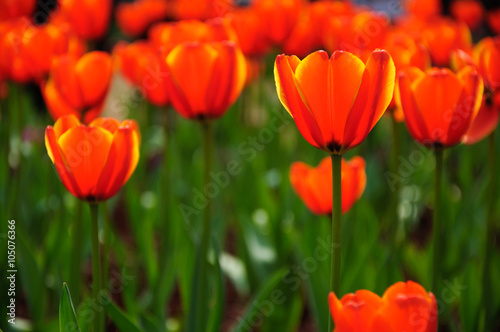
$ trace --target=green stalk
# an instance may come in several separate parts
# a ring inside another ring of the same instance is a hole
[[[107,202],[103,202],[103,237],[104,241],[103,246],[103,285],[107,286],[109,277],[109,251],[111,231],[110,230],[111,224],[110,226],[111,219],[109,213]]]
[[[342,218],[342,210],[341,205],[342,201],[341,184],[341,173],[342,155],[332,155],[332,172],[333,194],[332,218],[331,233],[331,261],[330,284],[330,291],[333,291],[337,297],[341,298],[340,287],[341,261]],[[332,320],[329,316],[328,325],[328,331],[332,331]]]
[[[441,210],[442,206],[442,184],[443,162],[443,150],[440,148],[436,148],[435,151],[436,168],[435,166],[435,183],[434,192],[435,198],[433,216],[433,242],[434,246],[432,276],[432,291],[437,294],[438,294],[440,278],[440,272],[442,263],[442,253],[441,246],[443,237],[442,230],[442,214]]]
[[[82,263],[83,247],[83,202],[78,199],[77,204],[76,216],[72,234],[72,238],[73,244],[71,260],[70,265],[70,271],[69,286],[72,291],[72,295],[74,303],[79,303],[81,292],[81,277],[82,273],[81,268]]]
[[[98,224],[98,205],[90,203],[89,205],[91,214],[91,245],[92,265],[92,269],[93,285],[92,290],[93,300],[99,302],[99,295],[102,289],[101,261],[100,259],[99,244],[98,233],[99,229]],[[93,332],[104,332],[104,312],[102,308],[95,312],[95,317],[93,321]]]
[[[482,276],[482,300],[484,320],[484,331],[490,330],[489,328],[492,314],[491,310],[493,307],[491,293],[492,286],[491,273],[491,260],[494,249],[495,219],[494,220],[495,200],[496,170],[495,141],[495,134],[494,132],[488,137],[489,154],[489,169],[490,173],[489,178],[489,195],[487,215],[486,235],[485,254]]]

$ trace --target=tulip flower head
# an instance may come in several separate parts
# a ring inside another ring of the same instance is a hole
[[[290,180],[293,188],[299,197],[303,200],[305,204],[314,214],[321,215],[330,215],[332,212],[332,163],[330,157],[325,157],[316,168],[310,166],[301,162],[294,162],[290,170]],[[347,213],[353,205],[362,195],[366,186],[365,160],[360,157],[355,157],[347,162],[342,159],[342,174],[341,178],[342,198],[342,213]]]
[[[481,103],[483,88],[482,79],[474,67],[466,66],[456,74],[446,68],[432,68],[426,72],[414,67],[404,69],[399,76],[399,96],[398,101],[404,112],[406,124],[410,133],[416,141],[428,147],[441,148],[454,146],[460,142],[476,116]]]
[[[28,16],[32,14],[35,8],[37,1],[35,0],[5,0],[0,2],[0,21],[4,21],[9,19],[16,18],[24,16]]]
[[[168,14],[168,3],[163,0],[138,0],[130,3],[121,3],[117,6],[115,15],[116,17],[117,23],[120,28],[126,35],[134,37],[142,35],[152,23],[165,19]]]
[[[167,69],[169,74],[166,78],[169,94],[174,108],[184,117],[190,119],[206,120],[218,118],[223,115],[236,100],[243,88],[246,78],[246,63],[242,52],[234,42],[228,41],[207,43],[194,42],[184,43],[177,46],[170,52],[166,58]]]
[[[126,120],[121,123],[111,118],[97,118],[87,126],[81,124],[75,115],[67,115],[58,119],[53,127],[48,125],[45,134],[45,142],[48,154],[55,166],[62,183],[71,194],[80,199],[93,203],[104,201],[115,195],[128,180],[135,169],[139,159],[140,134],[136,122],[132,120]]]
[[[474,30],[480,25],[483,20],[485,10],[481,2],[474,0],[456,0],[452,2],[450,10],[454,18],[458,20],[463,21],[470,29]]]
[[[395,76],[395,66],[391,57],[385,50],[375,50],[369,57],[366,64],[353,54],[343,51],[335,51],[331,57],[324,51],[318,51],[309,55],[301,61],[295,56],[280,55],[276,58],[274,73],[277,91],[280,101],[293,118],[301,134],[310,144],[331,154],[342,154],[360,144],[365,138],[384,113],[392,98]]]
[[[55,120],[64,115],[73,114],[88,123],[98,116],[102,110],[103,106],[109,87],[112,75],[112,62],[111,58],[106,52],[95,51],[86,54],[79,59],[70,55],[61,57],[55,60],[53,64],[48,81],[42,85],[42,92],[50,114]]]
[[[371,332],[399,332],[403,331],[412,332],[437,332],[437,303],[434,295],[430,292],[426,292],[424,288],[415,282],[409,281],[405,282],[398,282],[387,289],[382,298],[368,290],[360,290],[353,294],[347,294],[340,301],[334,293],[330,293],[328,299],[331,314],[335,323],[335,332],[352,332],[356,331]]]

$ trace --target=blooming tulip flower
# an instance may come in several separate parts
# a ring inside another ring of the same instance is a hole
[[[228,14],[225,18],[233,29],[242,51],[246,56],[255,57],[261,57],[269,51],[271,45],[266,38],[266,27],[258,13],[253,7],[243,7],[245,8],[240,8]]]
[[[24,16],[28,16],[32,14],[35,8],[37,1],[35,0],[5,0],[0,2],[0,21],[5,21],[9,19],[16,18]]]
[[[103,37],[108,28],[112,5],[112,0],[58,0],[58,10],[52,14],[52,19],[65,21],[70,23],[77,35],[86,40],[95,40]]]
[[[332,163],[331,158],[327,157],[315,168],[301,162],[294,162],[290,170],[290,180],[293,188],[309,209],[314,213],[318,215],[330,215],[332,212]],[[360,157],[354,157],[348,162],[342,160],[342,213],[348,212],[353,205],[362,195],[366,186],[365,160]]]
[[[414,67],[404,69],[399,77],[399,89],[401,106],[404,112],[406,123],[410,133],[416,141],[429,147],[449,147],[458,144],[466,133],[477,113],[482,99],[483,85],[481,77],[473,67],[467,66],[456,74],[448,69],[433,68],[426,72]]]
[[[368,290],[359,290],[354,293],[346,294],[340,301],[334,293],[330,293],[328,299],[331,314],[335,322],[335,332],[353,332],[357,331],[370,332],[397,332],[401,331],[414,332],[420,331],[425,332],[437,332],[437,303],[434,295],[430,292],[426,292],[424,288],[415,282],[409,281],[405,282],[398,282],[387,289],[382,298]]]
[[[98,116],[102,110],[103,105],[109,88],[112,74],[112,62],[111,58],[106,52],[95,51],[86,54],[79,59],[73,56],[64,56],[55,60],[48,81],[42,85],[42,92],[50,114],[55,119],[68,114],[73,114],[82,119],[87,123]]]
[[[365,64],[358,58],[349,52],[335,51],[330,59],[325,51],[314,52],[301,61],[295,56],[278,55],[275,64],[275,78],[278,95],[282,103],[294,120],[300,132],[310,144],[331,154],[342,154],[360,144],[378,121],[385,111],[391,100],[394,88],[395,68],[393,61],[389,54],[383,50],[375,50],[370,56]]]
[[[484,15],[484,8],[480,1],[473,0],[457,0],[452,2],[450,10],[454,18],[458,20],[463,21],[470,29],[474,30],[482,23]]]
[[[116,9],[116,19],[119,27],[126,35],[134,37],[143,34],[150,25],[155,22],[166,18],[168,14],[168,3],[163,0],[139,0],[129,3],[120,3]]]
[[[191,119],[214,119],[223,115],[236,100],[243,88],[246,77],[246,66],[245,59],[241,51],[235,43],[230,41],[209,43],[191,42],[178,45],[169,53],[166,59],[166,63],[169,74],[166,79],[172,104],[183,117]]]
[[[55,166],[61,180],[68,191],[77,198],[90,202],[98,202],[106,200],[114,196],[129,179],[136,167],[139,157],[140,134],[136,122],[132,120],[126,120],[121,123],[111,118],[97,118],[87,126],[82,125],[75,115],[67,115],[58,119],[53,127],[48,125],[45,134],[45,142],[48,154]]]

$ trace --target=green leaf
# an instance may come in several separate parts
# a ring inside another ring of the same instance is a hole
[[[63,283],[63,288],[59,308],[59,328],[60,332],[68,332],[81,331],[77,320],[75,311],[68,286],[66,283]]]
[[[127,317],[125,313],[120,310],[108,297],[104,297],[104,304],[103,305],[106,311],[109,315],[117,327],[119,331],[136,332],[141,332],[141,330]]]
[[[207,331],[211,331],[215,332],[220,331],[221,324],[223,316],[224,304],[225,299],[224,284],[224,280],[219,260],[219,256],[221,253],[220,249],[217,245],[217,241],[213,238],[213,247],[215,248],[214,263],[214,268],[215,272],[211,275],[214,275],[215,289],[215,303],[213,308],[211,308],[208,323],[208,327]]]

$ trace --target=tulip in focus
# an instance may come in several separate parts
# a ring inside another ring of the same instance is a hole
[[[139,152],[140,136],[138,126],[134,120],[126,120],[121,123],[111,118],[98,118],[91,122],[88,126],[82,125],[75,115],[67,115],[58,119],[53,127],[48,125],[45,134],[45,142],[48,154],[55,166],[62,183],[71,194],[80,199],[93,203],[101,202],[114,196],[129,179],[136,167],[139,159]]]
[[[246,66],[245,59],[240,49],[233,41],[209,43],[191,42],[178,45],[167,56],[166,63],[169,74],[166,79],[172,104],[177,111],[184,117],[190,119],[205,120],[214,119],[222,116],[237,99],[244,86],[246,77]]]
[[[290,171],[290,180],[292,187],[308,208],[316,215],[330,215],[332,212],[332,162],[330,157],[325,157],[316,168],[310,166],[301,162],[296,162],[292,164]],[[360,157],[355,157],[347,162],[342,159],[342,185],[342,213],[347,213],[353,205],[362,195],[366,186],[365,160]]]
[[[277,92],[281,102],[293,118],[299,130],[303,136],[310,144],[331,154],[342,154],[360,144],[365,138],[384,113],[392,98],[394,88],[395,72],[394,62],[389,54],[383,50],[375,50],[369,57],[366,64],[353,54],[343,51],[335,51],[331,57],[324,51],[318,51],[311,54],[301,61],[295,56],[279,55],[276,60],[274,69]]]
[[[353,332],[357,331],[368,332],[437,332],[438,318],[437,303],[434,295],[430,292],[426,292],[424,288],[415,282],[410,281],[406,282],[399,282],[389,287],[381,297],[367,290],[359,290],[354,293],[346,294],[340,301],[333,292],[329,294],[328,300],[330,311],[335,323],[335,332]]]
[[[121,3],[117,5],[116,12],[116,19],[119,27],[126,35],[134,37],[143,34],[152,23],[165,19],[168,14],[168,3],[164,0],[139,0],[129,3]]]
[[[73,114],[86,123],[90,122],[100,114],[109,88],[113,70],[111,58],[106,52],[95,51],[86,54],[79,59],[70,55],[61,57],[55,60],[52,68],[50,74],[48,81],[41,86],[43,95],[50,114],[55,120],[64,115]]]

